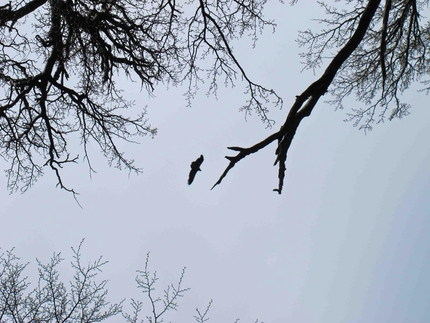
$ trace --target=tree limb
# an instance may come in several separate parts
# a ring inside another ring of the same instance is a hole
[[[212,188],[220,184],[231,168],[233,168],[237,162],[249,155],[265,147],[278,138],[278,146],[276,150],[277,157],[275,161],[275,165],[279,162],[279,170],[278,175],[279,179],[278,188],[273,190],[281,194],[285,175],[287,153],[299,125],[304,118],[310,115],[321,96],[325,94],[341,66],[350,56],[358,46],[363,39],[374,15],[380,3],[380,0],[370,0],[367,5],[362,14],[356,30],[349,40],[333,59],[326,69],[324,73],[318,80],[313,83],[301,94],[296,96],[296,100],[291,108],[285,121],[278,132],[276,132],[257,144],[249,148],[235,147],[228,148],[240,152],[235,156],[225,156],[230,161],[226,169]]]

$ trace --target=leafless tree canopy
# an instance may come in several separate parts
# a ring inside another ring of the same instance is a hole
[[[276,24],[264,17],[263,10],[266,0],[196,0],[179,4],[174,0],[141,1],[137,0],[16,0],[0,6],[0,80],[2,87],[0,98],[0,155],[11,165],[7,172],[9,191],[26,190],[42,175],[45,165],[56,173],[59,187],[75,192],[62,182],[60,170],[65,164],[79,161],[77,156],[67,144],[74,133],[80,139],[83,157],[92,171],[87,148],[90,142],[96,142],[112,166],[138,172],[139,168],[118,149],[118,140],[133,141],[134,136],[155,135],[157,130],[147,123],[144,108],[138,106],[138,113],[128,110],[134,104],[125,98],[115,81],[117,74],[124,74],[131,80],[139,80],[143,89],[150,92],[159,84],[186,85],[188,101],[192,99],[201,81],[209,79],[208,93],[216,93],[218,84],[233,85],[237,78],[244,80],[249,100],[240,108],[246,112],[254,109],[268,126],[273,125],[267,114],[269,106],[282,105],[282,99],[273,91],[251,80],[233,53],[231,41],[248,34],[255,40],[264,27],[274,28]],[[423,18],[428,2],[415,0],[344,0],[344,9],[320,2],[328,17],[320,21],[324,27],[320,31],[307,30],[299,33],[298,44],[307,48],[302,56],[306,68],[315,70],[328,63],[323,75],[297,95],[280,129],[251,147],[228,147],[238,155],[226,157],[230,163],[214,186],[219,184],[237,162],[277,140],[275,165],[279,166],[278,194],[282,192],[288,150],[301,121],[310,114],[322,96],[330,92],[329,102],[336,108],[343,108],[343,100],[352,94],[363,104],[348,113],[348,119],[366,130],[371,129],[373,123],[406,115],[410,106],[400,100],[400,95],[415,81],[424,81],[429,71],[426,51],[429,44],[429,22]]]
[[[0,323],[28,323],[101,322],[113,317],[119,322],[136,323],[163,323],[167,312],[178,309],[178,301],[190,289],[182,287],[185,271],[184,267],[177,284],[170,284],[160,294],[156,288],[158,278],[156,272],[149,271],[149,252],[146,258],[144,270],[138,270],[136,279],[137,287],[145,296],[143,301],[131,299],[130,303],[133,313],[129,314],[123,308],[125,300],[112,305],[107,299],[108,293],[107,280],[99,280],[98,275],[107,263],[101,258],[84,266],[81,252],[83,239],[77,249],[72,248],[74,260],[70,263],[75,275],[69,282],[63,282],[60,265],[64,260],[59,253],[54,253],[50,261],[46,264],[38,260],[38,281],[31,282],[27,275],[29,263],[23,263],[15,254],[13,249],[0,254]],[[210,301],[204,312],[196,308],[195,322],[202,323],[209,319],[208,314],[212,301]]]
[[[243,158],[265,147],[274,141],[278,141],[275,164],[279,167],[279,179],[278,186],[274,191],[281,193],[285,176],[287,153],[299,125],[303,118],[310,115],[320,98],[329,91],[333,99],[327,101],[337,108],[343,108],[343,100],[352,94],[356,96],[357,100],[362,102],[362,106],[354,109],[348,113],[348,120],[354,120],[354,125],[369,131],[373,124],[383,121],[388,115],[389,119],[400,118],[408,114],[409,104],[401,101],[400,96],[414,81],[422,80],[425,85],[429,82],[426,78],[430,73],[427,51],[430,44],[429,21],[422,17],[428,13],[428,1],[408,0],[401,1],[395,0],[355,0],[345,0],[345,10],[323,2],[319,2],[326,12],[327,18],[319,21],[326,27],[316,33],[310,29],[299,33],[298,44],[306,48],[306,52],[302,54],[306,68],[315,70],[329,60],[323,75],[297,96],[295,102],[290,109],[285,121],[279,130],[260,142],[248,148],[238,147],[228,147],[239,153],[235,156],[227,156],[229,165],[214,186],[220,183],[234,165]],[[430,87],[422,89],[428,92]]]
[[[264,19],[262,12],[265,0],[233,1],[197,1],[182,5],[173,0],[144,1],[138,0],[22,0],[10,2],[0,7],[0,80],[2,88],[0,95],[0,154],[10,165],[8,176],[8,188],[12,191],[28,189],[43,172],[44,165],[56,172],[59,187],[74,192],[62,182],[60,170],[66,163],[78,162],[78,156],[70,153],[71,148],[67,145],[73,133],[79,136],[85,160],[92,170],[87,148],[90,141],[97,143],[111,165],[133,171],[140,171],[117,147],[118,140],[132,141],[134,136],[155,135],[157,130],[146,123],[145,109],[138,107],[139,113],[126,112],[134,104],[124,97],[115,81],[116,74],[125,74],[130,80],[139,79],[143,88],[150,92],[160,83],[177,85],[187,83],[187,98],[192,98],[201,79],[210,78],[209,93],[215,93],[220,77],[224,83],[232,85],[237,77],[245,78],[250,96],[243,109],[255,109],[266,123],[271,123],[266,114],[270,95],[280,104],[280,98],[273,92],[251,81],[234,56],[229,41],[248,33],[256,40],[258,34],[266,26],[274,27],[274,23]],[[198,65],[202,58],[213,60],[208,67]]]
[[[31,322],[35,323],[50,322],[99,322],[121,313],[122,309],[122,302],[115,304],[110,304],[107,300],[107,280],[98,281],[97,275],[106,263],[100,258],[96,261],[85,266],[81,261],[81,245],[76,249],[72,248],[74,255],[74,260],[71,264],[75,274],[68,287],[60,278],[59,265],[63,260],[60,253],[55,253],[47,264],[38,261],[39,280],[33,286],[25,274],[28,263],[24,265],[12,251],[0,254],[0,323],[18,323]]]

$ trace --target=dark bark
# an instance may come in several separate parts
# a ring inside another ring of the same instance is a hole
[[[308,117],[311,113],[321,96],[326,93],[336,74],[342,65],[351,55],[363,39],[375,13],[380,3],[380,0],[370,0],[362,14],[359,23],[355,32],[349,40],[333,59],[321,77],[309,86],[306,90],[296,97],[296,101],[291,108],[285,121],[280,130],[258,143],[248,148],[236,147],[229,147],[229,149],[240,152],[235,156],[225,156],[230,161],[229,164],[221,176],[212,188],[221,183],[231,168],[233,168],[237,162],[249,155],[256,152],[272,143],[273,141],[278,140],[278,145],[276,151],[276,156],[275,165],[279,164],[278,178],[279,177],[278,187],[273,190],[281,194],[283,187],[283,182],[285,176],[287,153],[299,125],[303,118]]]

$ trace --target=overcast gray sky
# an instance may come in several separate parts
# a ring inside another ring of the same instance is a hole
[[[273,166],[275,146],[248,157],[233,168],[221,185],[209,191],[227,164],[228,145],[249,146],[271,134],[255,115],[245,119],[238,109],[244,101],[243,84],[239,82],[234,89],[220,89],[218,100],[204,95],[204,88],[189,109],[182,95],[183,89],[157,89],[152,100],[136,86],[127,84],[126,93],[137,102],[137,108],[148,104],[150,122],[160,130],[155,139],[143,138],[139,145],[123,145],[124,150],[145,172],[138,176],[110,168],[95,148],[92,161],[97,171],[90,180],[86,165],[69,166],[64,173],[64,181],[79,192],[80,209],[70,194],[55,188],[55,178],[50,172],[25,194],[8,195],[4,176],[0,183],[0,245],[4,251],[14,247],[17,255],[34,264],[35,257],[47,262],[54,251],[62,251],[68,263],[71,255],[70,248],[86,238],[83,248],[84,259],[92,260],[101,255],[111,262],[105,267],[103,275],[109,278],[110,300],[115,301],[140,295],[134,284],[135,269],[143,269],[147,251],[151,252],[150,267],[160,273],[160,293],[165,283],[176,281],[182,268],[186,265],[185,285],[193,289],[180,301],[179,311],[170,317],[173,322],[189,322],[196,306],[204,308],[210,299],[214,300],[209,322],[232,322],[238,317],[243,322],[254,322],[256,318],[267,323],[294,322],[430,322],[430,202],[429,97],[411,90],[407,96],[413,107],[411,116],[376,126],[366,135],[343,120],[347,111],[336,111],[322,101],[299,128],[289,153],[284,191],[281,196],[271,191],[277,184],[277,169]],[[297,30],[311,26],[310,18],[320,13],[312,1],[302,1],[294,7],[272,3],[267,8],[267,16],[276,19],[279,27],[274,35],[268,31],[262,35],[256,49],[251,50],[247,40],[235,44],[236,53],[253,79],[277,91],[285,100],[284,110],[271,109],[271,117],[280,125],[294,99],[323,71],[300,73],[301,67],[296,42]],[[201,153],[206,158],[192,186],[187,185],[189,166]],[[352,98],[348,108],[359,106]]]

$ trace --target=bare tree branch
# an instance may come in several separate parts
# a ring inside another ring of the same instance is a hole
[[[0,322],[66,322],[70,321],[79,322],[99,322],[119,314],[122,309],[122,302],[115,304],[110,304],[106,299],[108,293],[106,288],[107,280],[97,281],[97,275],[106,263],[100,259],[92,264],[83,267],[81,263],[81,248],[83,240],[78,249],[74,250],[74,260],[72,264],[75,274],[68,290],[60,278],[58,267],[63,260],[60,253],[55,253],[46,265],[38,260],[39,280],[36,287],[29,291],[30,283],[24,273],[28,265],[20,263],[20,259],[14,255],[13,250],[0,255]]]
[[[265,147],[275,140],[278,140],[278,146],[276,150],[277,157],[275,161],[275,165],[279,162],[279,171],[278,175],[279,179],[278,188],[273,190],[281,194],[283,186],[283,180],[285,176],[287,153],[299,125],[303,118],[309,116],[321,96],[327,92],[337,72],[343,64],[360,44],[380,3],[380,0],[370,0],[367,6],[363,11],[359,22],[356,31],[327,67],[324,73],[318,80],[313,83],[301,94],[296,97],[296,100],[290,110],[286,120],[278,132],[276,132],[257,144],[249,148],[233,147],[228,148],[239,152],[235,157],[225,156],[230,162],[226,169],[219,179],[212,188],[221,183],[222,179],[226,176],[229,170],[239,161],[245,157]]]
[[[231,46],[232,40],[249,34],[255,42],[265,26],[275,28],[274,22],[263,18],[264,0],[236,1],[202,1],[180,4],[175,0],[160,1],[117,0],[109,2],[86,0],[21,0],[0,7],[0,82],[2,86],[0,93],[0,155],[11,165],[7,171],[8,187],[11,192],[28,190],[42,174],[45,166],[54,171],[59,187],[75,194],[74,189],[66,185],[61,174],[62,167],[80,161],[78,148],[68,144],[71,138],[80,139],[83,158],[92,172],[88,147],[90,142],[96,142],[110,165],[138,173],[142,170],[118,148],[118,141],[136,142],[134,138],[157,133],[157,129],[147,124],[145,107],[139,107],[137,114],[130,110],[135,103],[125,99],[116,81],[118,74],[125,74],[132,82],[136,77],[149,95],[159,83],[177,85],[187,83],[186,97],[189,103],[205,78],[211,80],[207,92],[216,95],[220,78],[224,77],[224,84],[233,86],[237,77],[245,80],[249,99],[241,109],[247,113],[254,109],[268,127],[273,123],[267,115],[269,104],[282,104],[282,99],[272,90],[252,81],[235,56]],[[30,32],[22,32],[27,18],[35,24]]]
[[[149,252],[146,258],[144,270],[137,270],[138,275],[135,279],[138,287],[149,299],[152,315],[145,317],[151,323],[159,323],[163,322],[163,317],[165,313],[171,310],[177,310],[178,306],[178,299],[184,296],[184,293],[190,290],[190,288],[183,288],[182,284],[185,272],[185,267],[183,269],[178,282],[176,286],[171,284],[164,290],[163,297],[157,296],[154,295],[155,289],[155,283],[158,281],[157,272],[151,273],[148,268],[149,262]],[[133,308],[133,315],[122,313],[128,323],[136,323],[142,310],[143,302],[132,299],[131,304]],[[161,308],[157,306],[160,302],[162,303]]]

